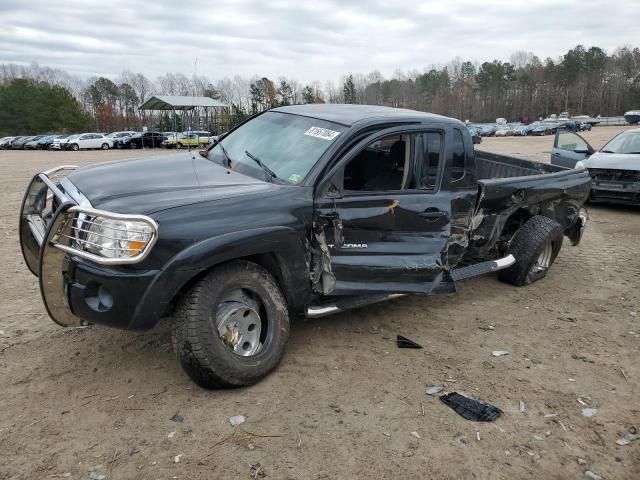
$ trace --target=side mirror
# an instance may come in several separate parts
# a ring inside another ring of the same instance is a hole
[[[208,158],[208,150],[204,149],[206,150],[199,150],[198,153],[201,157],[206,158]]]

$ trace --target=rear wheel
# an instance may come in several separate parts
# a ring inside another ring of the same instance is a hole
[[[180,149],[184,146],[182,144],[178,142],[176,145],[176,149]]]
[[[556,221],[538,214],[530,219],[516,231],[509,245],[509,252],[515,257],[516,261],[512,266],[500,272],[499,277],[502,281],[518,286],[528,285],[543,278],[555,260],[562,246],[563,236],[562,228]]]
[[[204,388],[226,388],[250,385],[259,381],[275,368],[281,360],[289,334],[289,318],[286,302],[274,278],[263,268],[255,263],[244,261],[234,261],[214,269],[190,288],[182,298],[176,310],[175,345],[178,357],[184,370],[196,383]]]
[[[138,147],[137,143],[134,142],[130,142],[130,148],[133,149],[137,149]]]

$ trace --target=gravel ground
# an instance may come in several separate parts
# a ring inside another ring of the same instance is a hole
[[[27,271],[20,254],[16,226],[21,196],[32,174],[62,163],[82,164],[131,156],[133,151],[88,152],[0,152],[4,174],[0,179],[5,200],[0,207],[0,261],[3,265],[0,310],[0,479],[90,478],[129,479],[181,478],[186,479],[236,478],[321,479],[378,478],[579,479],[589,470],[607,479],[640,479],[640,441],[618,447],[616,439],[640,427],[640,289],[640,208],[590,207],[590,223],[580,247],[565,246],[545,280],[523,289],[505,285],[492,276],[460,282],[458,294],[434,297],[411,297],[323,319],[295,322],[283,364],[263,382],[251,388],[223,391],[203,391],[184,375],[172,353],[166,324],[146,333],[132,333],[95,326],[79,329],[59,329],[45,314],[35,278]],[[431,385],[475,395],[503,409],[503,416],[491,424],[467,422],[424,390]],[[486,139],[481,149],[548,160],[553,137]],[[584,135],[597,148],[619,129],[604,126]],[[395,334],[405,335],[425,346],[422,350],[396,349]],[[232,429],[227,417],[244,414],[248,419],[240,428]],[[581,414],[586,405],[598,410],[591,418]],[[492,350],[508,350],[508,356],[491,357]],[[162,152],[144,151],[135,155],[154,155]],[[183,422],[170,420],[178,412]]]

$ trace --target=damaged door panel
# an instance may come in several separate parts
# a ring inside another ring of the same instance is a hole
[[[319,252],[323,252],[322,261],[314,262],[316,269],[311,275],[322,281],[314,284],[317,291],[339,295],[350,295],[385,292],[426,294],[453,290],[453,282],[449,273],[448,253],[452,210],[449,191],[419,189],[420,163],[423,157],[422,132],[391,129],[369,137],[348,154],[340,165],[340,171],[331,176],[331,188],[316,198],[314,217],[314,238]],[[332,276],[333,290],[323,283],[329,270]],[[441,165],[436,164],[436,180],[439,180]]]

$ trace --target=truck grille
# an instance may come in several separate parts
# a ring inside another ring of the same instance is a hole
[[[589,174],[594,180],[603,181],[626,182],[640,182],[640,171],[612,169],[589,169]]]

